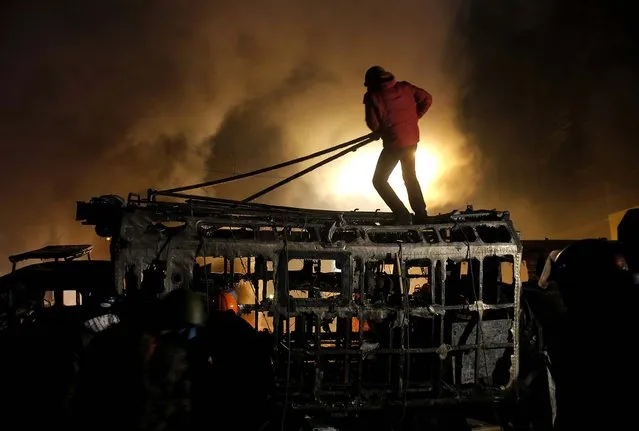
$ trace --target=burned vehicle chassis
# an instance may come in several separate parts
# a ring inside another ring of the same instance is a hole
[[[155,199],[114,200],[111,196],[78,203],[77,219],[94,226],[100,235],[112,237],[112,258],[115,268],[115,284],[120,292],[150,285],[150,269],[162,267],[160,294],[182,287],[196,287],[204,281],[207,294],[227,290],[242,281],[252,285],[254,301],[240,305],[240,313],[252,317],[256,329],[265,315],[275,341],[275,365],[278,391],[282,401],[298,411],[346,412],[397,407],[416,407],[503,402],[516,392],[519,361],[520,266],[523,247],[507,213],[473,210],[433,218],[432,224],[411,226],[385,226],[392,216],[386,213],[319,211],[261,205],[190,196],[184,200],[159,202]],[[208,257],[224,259],[223,272],[214,273],[209,267]],[[509,280],[502,279],[505,268],[511,272]],[[424,280],[419,287],[415,278]]]

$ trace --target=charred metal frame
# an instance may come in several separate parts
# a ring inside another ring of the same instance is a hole
[[[193,284],[196,257],[255,258],[255,269],[244,274],[233,274],[233,266],[221,276],[210,274],[213,284],[223,288],[244,277],[255,287],[255,304],[242,306],[242,313],[266,313],[272,317],[276,349],[276,368],[281,395],[295,408],[345,411],[382,408],[388,406],[423,406],[499,400],[515,389],[519,363],[520,266],[523,246],[507,212],[469,210],[431,218],[433,223],[411,226],[389,226],[392,213],[322,211],[254,204],[166,192],[163,201],[131,195],[126,202],[108,196],[78,203],[77,218],[104,236],[112,236],[112,257],[115,268],[115,282],[120,293],[132,284],[143,286],[144,272],[162,262],[162,292]],[[495,257],[511,263],[513,273],[508,302],[486,303],[486,290],[495,288],[484,281],[484,263]],[[399,288],[398,302],[373,301],[366,286],[374,265],[392,263]],[[324,277],[325,290],[339,295],[321,298],[313,281],[309,288],[309,266],[296,279],[287,262],[296,258],[310,263],[334,259],[342,270],[334,275],[314,275],[314,281]],[[451,298],[448,272],[461,262],[468,262],[473,293],[472,301],[459,303]],[[431,296],[422,304],[409,294],[410,278],[407,268],[414,262],[427,262]],[[499,351],[507,365],[507,378],[499,383],[485,356],[489,351]],[[433,334],[425,346],[411,345],[411,338],[423,334],[412,322],[427,322]],[[368,352],[366,334],[382,334],[387,328],[390,337]],[[275,291],[272,301],[266,294],[267,284],[272,278]],[[365,320],[385,330],[365,332]],[[291,297],[293,289],[309,292],[306,298]],[[417,385],[412,376],[424,371],[426,379]],[[353,330],[353,318],[360,322],[358,330]],[[492,324],[495,336],[485,335]],[[335,330],[326,326],[335,319]],[[465,366],[466,380],[459,380]],[[474,342],[466,344],[474,330]],[[267,268],[267,261],[272,261],[272,271]]]
[[[8,258],[12,265],[11,275],[15,276],[19,266],[17,265],[29,260],[38,260],[42,261],[49,260],[57,263],[61,261],[68,262],[85,257],[90,261],[94,247],[86,244],[72,245],[50,245],[41,248],[10,256]],[[53,290],[55,303],[63,303],[63,291],[60,289]],[[8,289],[8,305],[13,307],[14,295],[13,289]],[[76,301],[80,302],[80,292],[76,292]],[[39,285],[36,289],[40,289],[44,286]]]

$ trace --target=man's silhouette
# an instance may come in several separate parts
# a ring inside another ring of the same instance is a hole
[[[373,66],[366,71],[364,85],[368,88],[364,98],[366,125],[383,140],[383,148],[378,161],[373,179],[373,185],[384,201],[396,216],[396,224],[401,225],[411,225],[411,214],[388,183],[388,179],[398,162],[401,163],[403,179],[407,189],[410,204],[415,214],[414,223],[424,223],[427,216],[426,206],[420,185],[416,175],[415,158],[417,146],[420,138],[419,133],[418,120],[425,115],[432,103],[432,96],[424,90],[406,81],[396,81],[394,75],[379,66]]]

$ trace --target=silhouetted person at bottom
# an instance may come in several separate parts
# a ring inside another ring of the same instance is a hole
[[[424,223],[427,216],[426,206],[420,185],[416,175],[415,157],[419,136],[418,120],[425,115],[432,103],[432,96],[424,90],[406,81],[396,81],[394,75],[379,66],[373,66],[366,71],[364,85],[368,88],[364,98],[366,125],[383,140],[383,149],[378,161],[373,179],[373,185],[386,204],[395,215],[397,225],[411,225],[411,214],[388,183],[388,179],[398,162],[401,163],[403,179],[407,189],[410,204],[415,214],[414,223]]]

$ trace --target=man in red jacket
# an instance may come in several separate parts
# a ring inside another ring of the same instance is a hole
[[[406,81],[396,81],[394,75],[379,66],[372,66],[365,74],[365,85],[367,89],[364,99],[366,125],[383,140],[383,148],[378,161],[373,179],[373,185],[383,200],[396,216],[396,224],[403,225],[411,224],[411,214],[388,183],[388,179],[398,162],[401,163],[403,179],[407,189],[410,205],[415,214],[414,223],[424,223],[427,216],[426,206],[420,185],[416,175],[415,157],[419,136],[418,120],[423,117],[432,104],[432,96],[424,90]]]

